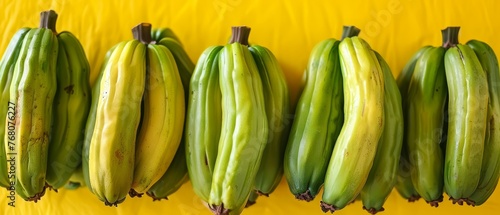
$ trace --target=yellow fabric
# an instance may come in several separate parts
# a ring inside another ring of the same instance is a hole
[[[441,45],[441,29],[453,25],[461,26],[460,41],[465,42],[473,38],[487,42],[500,55],[500,17],[499,13],[500,1],[492,0],[478,1],[456,0],[427,1],[407,0],[381,0],[373,1],[351,0],[311,0],[307,1],[265,0],[195,0],[173,1],[69,0],[38,1],[34,0],[0,0],[0,4],[3,8],[0,12],[0,52],[3,53],[10,39],[16,30],[25,26],[36,27],[39,22],[39,11],[53,9],[59,14],[57,26],[58,31],[68,30],[75,34],[83,44],[92,67],[92,81],[96,79],[99,67],[108,48],[121,41],[131,39],[131,28],[141,22],[150,22],[155,27],[171,27],[181,40],[192,60],[196,61],[203,50],[208,46],[226,43],[230,35],[230,26],[235,25],[249,25],[252,29],[249,42],[268,47],[275,54],[284,70],[291,91],[292,103],[296,103],[300,81],[312,47],[320,41],[329,37],[340,38],[342,25],[355,25],[362,29],[361,36],[388,61],[396,76],[409,58],[421,45]],[[14,208],[7,206],[6,191],[0,190],[0,214],[110,214],[190,214],[194,215],[211,214],[193,193],[190,184],[185,184],[180,191],[170,197],[170,201],[154,202],[148,197],[128,199],[116,208],[106,207],[85,188],[72,191],[60,190],[58,194],[50,191],[37,203],[26,203],[18,197]],[[431,208],[422,201],[412,204],[405,202],[395,191],[386,202],[384,215],[397,214],[493,214],[500,211],[500,189],[497,190],[489,201],[480,207],[454,206],[446,199],[438,209]],[[258,198],[257,204],[246,210],[243,214],[277,215],[282,214],[323,214],[319,207],[320,196],[313,202],[307,203],[294,200],[284,180],[277,191],[268,198]],[[349,206],[336,214],[365,214],[359,202]]]

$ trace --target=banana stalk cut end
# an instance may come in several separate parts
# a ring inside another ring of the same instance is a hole
[[[149,23],[141,23],[132,28],[132,30],[133,38],[145,44],[151,44],[153,41],[151,35],[152,25]]]
[[[456,26],[454,27],[448,27],[442,30],[441,29],[442,35],[442,47],[446,48],[447,49],[455,46],[460,43],[459,42],[458,39],[460,27]]]
[[[249,44],[248,40],[251,29],[250,27],[244,26],[233,26],[232,29],[232,34],[229,43],[230,44],[237,42],[243,45],[248,46]]]
[[[57,34],[56,29],[56,23],[58,16],[58,14],[53,10],[47,10],[49,11],[44,11],[40,13],[40,23],[39,27],[41,28],[45,28],[49,29],[55,34]]]
[[[355,26],[343,26],[343,34],[342,32],[341,40],[343,40],[345,38],[351,37],[358,36],[361,30]]]

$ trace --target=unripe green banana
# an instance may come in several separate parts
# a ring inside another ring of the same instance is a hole
[[[10,88],[10,98],[9,107],[15,106],[15,119],[12,121],[7,120],[8,125],[15,122],[15,134],[5,136],[10,140],[14,142],[17,155],[16,158],[16,193],[26,200],[38,202],[45,192],[45,185],[48,151],[52,119],[52,106],[57,87],[56,78],[56,68],[58,49],[58,42],[54,30],[55,22],[57,18],[57,14],[52,11],[47,12],[42,12],[40,28],[35,28],[30,30],[24,39],[23,45],[16,66]]]
[[[437,207],[442,200],[443,186],[443,154],[440,146],[443,130],[445,105],[447,97],[447,91],[443,60],[445,49],[442,47],[433,47],[426,50],[417,61],[415,67],[406,98],[405,111],[405,140],[410,163],[412,184],[419,195],[423,197],[431,206]]]
[[[147,52],[146,45],[136,40],[120,42],[112,53],[101,78],[100,85],[99,100],[96,110],[94,127],[89,148],[89,181],[94,194],[107,205],[116,205],[124,200],[131,187],[134,169],[135,145],[141,114],[141,101],[145,87],[146,65],[146,56]]]
[[[329,160],[334,147],[335,142],[340,132],[343,121],[343,103],[342,74],[340,68],[339,56],[338,51],[339,41],[334,39],[327,39],[317,44],[312,50],[307,68],[305,72],[306,81],[295,112],[295,118],[291,129],[287,147],[285,153],[284,170],[290,191],[294,194],[297,199],[311,201],[319,192],[323,183]]]
[[[90,74],[90,66],[88,62],[83,48],[77,38],[69,32],[62,32],[58,34],[59,48],[57,71],[57,89],[54,101],[54,116],[52,126],[52,136],[49,148],[49,154],[46,180],[49,186],[53,189],[57,189],[64,186],[75,170],[81,162],[82,145],[84,138],[84,128],[87,119],[91,101],[91,93],[89,80]]]
[[[408,200],[409,202],[413,202],[418,200],[420,196],[413,185],[411,177],[411,172],[412,167],[409,160],[408,147],[407,140],[406,142],[403,137],[403,143],[400,158],[399,165],[395,187],[398,192],[403,198]],[[408,92],[409,85],[416,65],[416,63],[425,51],[431,48],[431,46],[424,46],[418,50],[410,59],[403,69],[399,75],[397,79],[398,87],[401,94],[401,98],[403,110],[406,110],[407,104],[406,100]],[[407,127],[408,121],[404,120],[405,127]]]
[[[189,180],[186,159],[186,155],[184,143],[183,144],[182,140],[173,159],[164,175],[147,191],[147,195],[151,197],[154,201],[164,199],[168,200],[168,196],[172,194],[178,190],[185,182]]]
[[[477,188],[480,179],[484,148],[487,124],[488,102],[489,98],[487,77],[477,57],[472,49],[468,46],[459,44],[457,39],[456,45],[447,50],[445,56],[445,61],[446,77],[448,85],[449,100],[448,115],[449,116],[447,146],[446,151],[444,171],[444,184],[447,194],[454,203],[463,204],[463,201],[467,202],[469,198]]]
[[[492,48],[484,42],[476,40],[471,40],[466,44],[473,49],[481,64],[481,65],[487,76],[489,95],[489,103],[487,119],[487,126],[483,157],[480,180],[476,189],[469,198],[470,202],[467,202],[473,205],[482,205],[490,197],[497,186],[500,175],[500,103],[500,74],[498,60]]]
[[[220,51],[220,60],[219,64],[220,72],[220,81],[222,100],[222,125],[218,153],[213,173],[211,190],[208,202],[209,207],[215,215],[239,214],[243,209],[255,183],[255,177],[259,168],[263,152],[266,145],[268,134],[268,124],[266,116],[263,89],[257,66],[247,46],[250,29],[246,27],[233,27],[233,36],[229,44]]]
[[[171,38],[178,42],[178,43],[182,45],[181,42],[177,36],[173,31],[172,29],[168,28],[155,28],[157,29],[152,29],[151,33],[151,37],[153,41],[155,41],[159,42],[161,39],[166,38]]]
[[[283,174],[283,164],[284,154],[286,147],[289,130],[291,123],[289,118],[289,96],[287,84],[283,73],[275,57],[269,49],[258,45],[252,45],[249,49],[257,65],[260,76],[262,80],[264,95],[267,119],[269,127],[268,140],[262,156],[261,164],[257,173],[255,181],[255,189],[259,194],[267,196],[274,191],[279,184]]]
[[[259,193],[255,190],[253,190],[250,194],[246,204],[245,207],[246,208],[247,208],[255,204],[257,199],[258,199],[259,195]]]
[[[67,182],[64,186],[64,188],[70,190],[74,190],[78,188],[86,186],[82,169],[82,165],[80,164],[74,171],[70,177]]]
[[[378,144],[374,162],[367,180],[360,194],[363,204],[363,208],[372,214],[379,212],[384,210],[383,205],[395,185],[404,132],[403,113],[400,93],[396,82],[389,66],[380,54],[374,51],[383,72],[385,89],[384,90],[384,109],[385,115],[383,132],[381,136]]]
[[[7,104],[10,100],[10,88],[12,79],[14,74],[15,66],[23,44],[24,39],[30,28],[21,28],[14,34],[9,43],[7,48],[0,61],[0,88],[1,92],[0,99],[1,104]],[[15,183],[15,173],[10,169],[15,167],[14,165],[13,158],[10,153],[13,152],[13,146],[8,139],[5,139],[6,134],[14,132],[11,128],[10,131],[6,120],[9,115],[5,107],[5,109],[0,111],[0,186],[9,189],[9,190],[14,189],[13,183]],[[15,113],[12,110],[11,113]]]
[[[147,53],[148,61],[148,66],[146,88],[143,98],[143,104],[142,108],[143,114],[140,129],[137,138],[135,153],[135,157],[134,178],[132,184],[132,192],[140,193],[144,193],[165,174],[174,157],[181,140],[184,125],[185,107],[184,90],[174,58],[168,49],[162,45],[149,44]]]
[[[357,197],[361,191],[367,179],[374,160],[375,154],[384,126],[384,75],[376,57],[366,42],[359,37],[355,36],[342,39],[339,45],[340,62],[343,80],[344,100],[344,122],[331,156],[325,178],[324,190],[321,203],[321,207],[324,212],[335,211],[343,208]]]
[[[86,185],[91,192],[93,192],[90,182],[89,175],[89,153],[90,145],[92,137],[94,130],[96,117],[97,109],[100,99],[99,92],[100,94],[100,83],[110,57],[117,45],[115,45],[106,52],[105,58],[101,66],[100,70],[99,75],[95,83],[92,87],[91,103],[86,123],[85,128],[85,133],[84,140],[82,148],[82,160],[81,164],[83,177]]]
[[[221,104],[221,94],[219,80],[219,53],[223,46],[213,46],[208,48],[203,52],[198,61],[191,80],[188,108],[186,116],[185,145],[186,143],[186,159],[189,176],[195,194],[205,202],[209,199],[212,182],[212,175],[215,167],[221,130],[222,111]]]

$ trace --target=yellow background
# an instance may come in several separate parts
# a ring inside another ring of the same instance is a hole
[[[276,56],[285,72],[290,87],[293,105],[297,102],[298,87],[312,47],[321,40],[331,37],[340,38],[342,25],[355,25],[362,30],[360,35],[388,61],[396,76],[411,55],[422,45],[441,45],[441,30],[447,26],[461,26],[460,41],[465,42],[473,38],[488,42],[496,52],[500,54],[500,2],[495,0],[474,1],[460,0],[423,1],[415,0],[343,0],[312,0],[306,1],[286,0],[206,0],[164,1],[156,0],[144,1],[96,0],[58,0],[46,1],[24,0],[0,0],[0,53],[3,53],[10,39],[16,30],[25,26],[36,27],[39,22],[39,11],[53,9],[59,14],[57,26],[58,31],[68,30],[75,34],[83,44],[92,67],[92,80],[94,80],[105,53],[111,46],[123,40],[131,39],[131,28],[141,22],[150,22],[155,27],[171,27],[181,40],[192,60],[196,61],[203,50],[208,46],[226,43],[230,35],[230,26],[235,25],[249,25],[252,29],[249,42],[269,47]],[[193,193],[189,182],[167,201],[153,203],[149,197],[128,199],[116,208],[106,207],[84,188],[73,191],[60,190],[58,194],[49,191],[39,203],[26,203],[18,198],[15,209],[7,206],[6,191],[0,190],[0,214],[123,214],[190,214],[194,215],[211,214]],[[394,214],[496,214],[500,209],[500,189],[497,190],[489,201],[480,207],[454,206],[447,200],[437,209],[431,208],[422,201],[412,204],[405,202],[395,191],[387,200],[383,214],[389,215]],[[243,214],[277,215],[282,214],[323,214],[319,207],[320,194],[313,202],[307,203],[294,200],[284,180],[277,191],[268,198],[259,198],[258,203],[247,210]],[[366,214],[358,202],[334,214]]]

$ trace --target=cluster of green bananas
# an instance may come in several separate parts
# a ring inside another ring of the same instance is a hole
[[[500,72],[496,56],[489,44],[476,40],[471,40],[464,45],[458,42],[459,27],[450,27],[442,31],[443,43],[441,47],[426,46],[417,51],[405,67],[398,79],[398,83],[403,99],[405,122],[405,135],[397,185],[396,187],[401,196],[412,201],[421,197],[433,207],[443,200],[443,192],[447,193],[453,203],[475,205],[482,205],[493,192],[500,176],[500,129],[497,125],[500,121],[500,96]]]
[[[82,168],[84,183],[101,201],[110,206],[123,202],[127,195],[140,197],[145,192],[155,200],[165,198],[177,190],[187,180],[187,169],[182,138],[183,133],[189,82],[194,65],[173,32],[169,28],[152,30],[150,23],[142,23],[132,29],[134,39],[119,43],[110,49],[102,66],[99,77],[92,90],[92,101],[85,131]]]
[[[364,208],[372,213],[383,210],[383,205],[395,184],[403,136],[403,117],[400,94],[395,80],[385,60],[362,39],[356,35],[361,31],[354,26],[344,27],[343,40],[329,39],[325,40],[316,45],[311,54],[305,76],[305,82],[298,102],[294,120],[285,154],[285,174],[291,191],[298,200],[312,201],[324,185],[321,207],[324,212],[340,210],[357,198],[362,200]]]
[[[289,113],[289,95],[284,75],[274,55],[265,47],[248,44],[250,28],[243,26],[232,28],[232,36],[228,45],[222,46],[213,46],[206,49],[198,60],[191,82],[186,124],[186,152],[189,175],[195,194],[208,204],[214,214],[239,214],[247,204],[247,199],[251,205],[258,195],[268,195],[278,186],[283,174],[283,156],[290,124],[287,120]]]
[[[0,133],[2,145],[0,149],[0,185],[17,194],[25,200],[37,202],[44,194],[47,187],[54,189],[63,187],[81,163],[81,152],[84,128],[90,106],[89,64],[81,45],[74,35],[65,31],[57,34],[55,30],[57,15],[54,11],[43,11],[41,15],[41,20],[39,28],[21,28],[13,37],[0,63],[1,88],[2,92],[0,102],[7,107],[0,111],[0,119],[4,120],[0,125]]]

